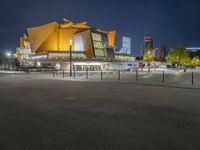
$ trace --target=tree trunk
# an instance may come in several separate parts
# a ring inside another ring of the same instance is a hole
[[[150,63],[148,61],[148,72],[150,72]]]

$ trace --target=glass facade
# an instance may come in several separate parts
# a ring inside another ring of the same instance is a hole
[[[74,38],[74,51],[84,51],[83,41],[82,36],[83,35],[76,35]]]
[[[135,57],[126,55],[115,54],[115,60],[122,61],[135,61]]]
[[[48,55],[48,59],[69,59],[70,57],[70,53],[68,52],[49,52]],[[83,53],[76,53],[78,52],[74,53],[73,51],[72,56],[72,58],[75,59],[85,59],[88,57]]]
[[[149,49],[151,49],[152,51],[153,47],[153,39],[150,35],[146,35],[144,38],[144,52]]]
[[[103,42],[102,37],[102,35],[97,33],[91,33],[93,43],[94,49],[95,57],[105,57],[104,50]]]
[[[129,54],[131,54],[131,38],[129,37],[124,36],[122,39],[122,53]]]

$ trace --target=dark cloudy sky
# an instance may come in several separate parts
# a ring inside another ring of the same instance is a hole
[[[121,46],[121,37],[124,35],[129,35],[132,39],[133,54],[139,54],[141,45],[144,35],[148,33],[152,35],[154,39],[154,48],[160,43],[167,43],[168,48],[173,47],[178,43],[184,43],[190,46],[200,46],[200,0],[0,0],[0,50],[14,49],[18,46],[19,36],[23,35],[27,27],[35,26],[54,21],[62,22],[62,18],[65,17],[75,22],[87,21],[90,26],[94,27],[98,27],[105,30],[117,30],[116,46]]]

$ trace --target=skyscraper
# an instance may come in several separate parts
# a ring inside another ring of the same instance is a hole
[[[160,44],[158,48],[156,48],[155,57],[157,60],[164,58],[167,54],[166,47],[166,45],[164,44]]]
[[[147,36],[144,36],[143,51],[143,55],[145,52],[145,51],[150,49],[153,50],[153,38],[149,35],[145,35]]]
[[[126,36],[123,36],[122,39],[122,46],[121,53],[130,54],[131,54],[131,38]]]

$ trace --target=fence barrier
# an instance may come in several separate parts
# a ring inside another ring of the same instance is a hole
[[[184,72],[184,70],[181,72],[171,71],[149,72],[141,71],[137,70],[133,71],[123,71],[119,70],[109,71],[90,71],[87,67],[86,70],[82,71],[77,71],[73,68],[73,78],[76,79],[81,79],[86,78],[84,79],[99,80],[103,80],[114,81],[114,80],[130,82],[135,82],[148,84],[149,83],[161,84],[179,86],[191,86],[200,87],[200,71],[190,71]],[[55,78],[59,77],[60,78],[66,78],[66,74],[68,77],[69,72],[68,72],[64,70],[57,71],[59,70],[51,70],[49,71],[43,72],[45,76],[45,74],[50,72],[54,79]]]

